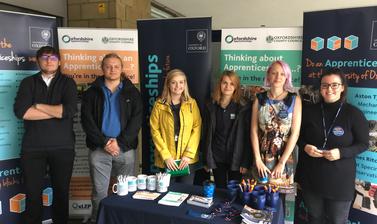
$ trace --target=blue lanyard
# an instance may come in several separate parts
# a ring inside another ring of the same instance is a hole
[[[325,114],[324,111],[323,103],[321,103],[322,117],[323,128],[325,139],[321,149],[325,149],[325,147],[327,143],[328,137],[332,128],[333,128],[335,122],[341,110],[343,103],[341,103],[333,120],[328,130],[326,130]]]

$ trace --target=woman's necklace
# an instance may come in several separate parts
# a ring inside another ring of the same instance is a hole
[[[280,97],[285,93],[284,89],[279,95],[275,96],[273,95],[271,91],[268,91],[270,98],[274,100],[275,99],[280,99]]]
[[[281,102],[275,105],[280,108],[278,109],[274,109],[276,108],[272,105],[275,103],[270,102],[276,100],[280,100],[280,96],[281,98],[285,92],[283,89],[282,93],[281,93],[275,97],[272,95],[271,91],[268,92],[270,96],[269,97],[267,100],[268,103],[273,110],[274,117],[275,116],[277,116],[277,118],[282,119],[286,119],[288,116],[288,112],[283,102],[282,104]]]

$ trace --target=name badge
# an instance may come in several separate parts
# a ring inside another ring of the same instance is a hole
[[[284,119],[288,117],[288,111],[285,109],[281,109],[278,114],[279,118]]]
[[[338,126],[337,126],[335,127],[334,127],[332,131],[334,135],[339,137],[344,135],[344,129],[342,127]]]
[[[233,113],[230,114],[230,119],[232,120],[236,118],[236,115]]]

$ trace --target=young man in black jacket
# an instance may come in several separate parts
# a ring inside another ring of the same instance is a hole
[[[24,223],[33,224],[42,222],[43,209],[42,200],[42,193],[47,167],[50,175],[53,192],[52,217],[54,223],[67,223],[68,219],[68,206],[69,186],[72,173],[74,157],[74,143],[73,118],[77,110],[77,90],[75,82],[59,72],[60,59],[58,51],[50,46],[41,47],[37,52],[37,62],[41,71],[22,80],[14,104],[14,112],[17,117],[24,120],[24,124],[25,132],[23,138],[21,152],[21,165],[26,195],[26,210],[24,214]]]
[[[141,127],[142,121],[142,100],[138,90],[127,77],[122,77],[123,64],[121,59],[116,53],[110,53],[105,56],[101,65],[104,75],[96,79],[88,90],[84,93],[82,101],[81,115],[82,125],[87,136],[86,141],[87,145],[90,150],[89,156],[89,160],[91,176],[93,186],[92,199],[93,208],[92,213],[92,221],[96,218],[99,202],[106,197],[112,170],[115,175],[135,175],[135,168],[136,150],[138,142],[138,133]]]

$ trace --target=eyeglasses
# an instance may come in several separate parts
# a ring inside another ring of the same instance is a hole
[[[60,58],[56,55],[42,55],[41,57],[40,55],[40,60],[47,61],[49,60],[54,61],[58,61],[59,59]]]
[[[340,83],[321,83],[320,86],[321,89],[328,89],[329,87],[334,90],[339,88],[342,84]]]

